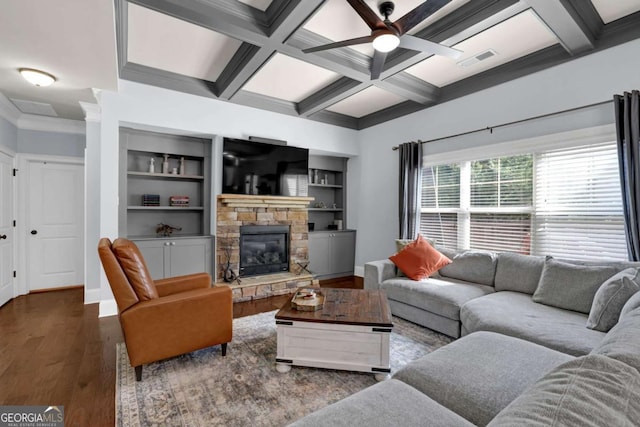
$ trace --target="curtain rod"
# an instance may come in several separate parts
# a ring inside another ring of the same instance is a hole
[[[613,98],[612,100],[603,101],[583,106],[566,109],[564,110],[523,119],[509,122],[484,128],[481,128],[469,131],[424,141],[417,141],[421,144],[439,141],[459,137],[489,130],[492,133],[494,129],[508,126],[557,115],[565,113],[593,107],[613,102]],[[395,146],[391,149],[395,151],[400,148],[397,146]]]

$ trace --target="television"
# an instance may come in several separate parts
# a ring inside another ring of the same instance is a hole
[[[228,138],[224,138],[223,145],[223,169],[222,192],[228,194],[266,195],[281,196],[308,196],[308,149],[267,143]]]

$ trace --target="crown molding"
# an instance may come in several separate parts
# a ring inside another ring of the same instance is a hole
[[[85,114],[85,122],[101,122],[101,107],[97,104],[89,103],[80,101],[79,103],[82,109]]]
[[[83,121],[41,116],[26,114],[22,114],[17,121],[17,128],[25,130],[30,130],[77,134],[85,135],[86,126]]]
[[[18,120],[22,113],[18,110],[16,106],[5,96],[0,92],[0,117],[3,117],[17,127],[18,125]]]

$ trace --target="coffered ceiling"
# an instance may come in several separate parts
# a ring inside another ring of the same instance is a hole
[[[82,113],[77,101],[91,101],[91,88],[117,90],[117,78],[134,81],[356,129],[361,129],[640,37],[640,0],[453,0],[410,30],[408,34],[461,50],[463,55],[454,59],[398,48],[388,54],[380,78],[371,80],[370,69],[374,51],[370,43],[305,54],[303,49],[370,34],[371,30],[346,0],[58,0],[54,2],[22,0],[7,2],[0,15],[0,91],[16,106],[37,113],[80,120]],[[21,81],[16,69],[24,66],[45,69],[60,78],[51,88],[33,88]],[[397,0],[390,21],[395,21],[424,2],[420,0]],[[363,1],[377,13],[379,0]],[[24,101],[38,102],[29,106]]]
[[[369,71],[374,51],[370,43],[311,53],[301,50],[332,42],[369,35],[371,30],[346,0],[207,0],[186,2],[179,0],[115,0],[120,77],[126,79],[353,128],[360,129],[441,103],[562,62],[640,37],[640,0],[453,0],[409,31],[412,35],[461,50],[463,54],[456,59],[398,48],[389,53],[380,78],[372,80]],[[391,20],[396,20],[420,5],[423,0],[397,0]],[[378,0],[365,0],[366,4],[378,14]]]

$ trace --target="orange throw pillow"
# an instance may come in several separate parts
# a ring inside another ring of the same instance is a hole
[[[407,245],[403,250],[389,258],[406,276],[414,280],[421,280],[428,277],[436,271],[452,262],[449,258],[439,252],[432,246],[419,234],[417,238],[414,242]]]

